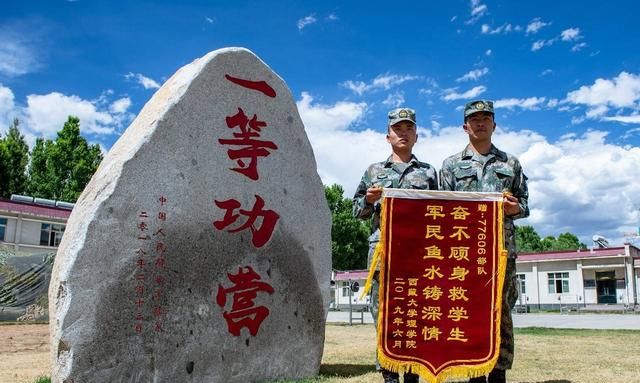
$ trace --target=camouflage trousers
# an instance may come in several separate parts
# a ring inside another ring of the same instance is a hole
[[[377,333],[378,326],[377,325],[379,309],[379,282],[378,273],[377,271],[372,281],[370,293],[370,310],[372,315],[375,328]],[[376,359],[375,361],[376,371],[380,371],[382,370],[377,357],[377,350],[376,352]]]
[[[516,275],[516,265],[515,258],[508,258],[503,291],[501,325],[501,340],[499,357],[494,369],[506,370],[512,368],[514,353],[514,343],[513,324],[511,312],[518,298]],[[371,311],[376,330],[378,329],[377,325],[379,306],[379,283],[377,274],[373,279],[370,293]],[[376,371],[381,370],[377,357],[376,358]]]
[[[515,258],[508,258],[503,291],[501,325],[500,327],[501,335],[500,353],[495,369],[506,370],[512,367],[514,355],[514,343],[513,324],[511,312],[517,300],[518,296],[516,274],[516,262]]]

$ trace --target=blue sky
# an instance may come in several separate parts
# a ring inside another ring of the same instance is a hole
[[[432,2],[332,1],[229,2],[213,1],[73,1],[52,0],[7,2],[0,17],[0,131],[6,129],[11,118],[20,117],[22,129],[30,142],[41,136],[52,138],[70,113],[80,117],[84,136],[108,150],[159,86],[179,68],[214,49],[238,45],[252,50],[288,83],[303,119],[318,162],[319,172],[325,183],[339,182],[350,196],[368,163],[382,160],[389,148],[384,139],[386,111],[401,104],[417,109],[421,137],[415,150],[420,159],[439,167],[446,156],[463,149],[466,139],[461,129],[461,106],[474,97],[496,100],[498,129],[494,139],[500,148],[519,156],[530,180],[532,216],[527,221],[543,235],[556,235],[567,230],[576,233],[588,245],[592,234],[606,235],[616,245],[632,238],[623,234],[637,230],[640,220],[640,66],[638,2],[546,1],[527,2],[466,0]]]

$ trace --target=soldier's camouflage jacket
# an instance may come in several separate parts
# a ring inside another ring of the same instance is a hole
[[[440,184],[441,190],[459,191],[508,192],[519,199],[520,212],[516,215],[504,218],[504,237],[509,256],[506,269],[502,303],[500,352],[495,368],[501,370],[511,369],[513,363],[514,349],[513,324],[511,314],[511,310],[516,302],[518,295],[516,276],[515,230],[513,220],[529,216],[527,179],[517,158],[502,151],[492,145],[490,152],[487,156],[480,156],[467,146],[463,151],[447,158],[443,163],[440,173]]]
[[[527,179],[517,158],[500,150],[492,145],[490,152],[485,156],[481,156],[475,153],[468,145],[463,151],[445,159],[440,172],[440,190],[459,191],[502,192],[509,192],[519,200],[520,208],[520,213],[513,216],[505,217],[504,221],[505,239],[505,245],[511,258],[516,258],[515,245],[515,230],[513,220],[529,216]]]
[[[437,190],[438,186],[437,174],[435,168],[427,163],[418,161],[417,157],[413,156],[408,164],[402,163],[393,163],[391,156],[385,161],[371,164],[365,172],[360,182],[353,198],[353,216],[358,218],[365,219],[373,217],[372,230],[372,234],[369,239],[370,244],[370,248],[368,260],[368,266],[370,265],[372,256],[372,251],[379,239],[380,211],[379,201],[374,204],[368,204],[365,197],[367,189],[375,185],[385,188],[415,189],[430,190]]]

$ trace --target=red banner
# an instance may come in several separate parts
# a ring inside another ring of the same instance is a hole
[[[502,195],[497,193],[444,192],[385,189],[381,217],[381,239],[376,251],[376,257],[380,263],[380,306],[378,322],[378,356],[382,366],[392,371],[417,373],[430,383],[441,382],[449,378],[467,378],[488,374],[496,363],[499,352],[502,288],[506,263],[502,231]]]

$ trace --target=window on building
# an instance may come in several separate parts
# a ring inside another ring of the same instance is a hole
[[[548,273],[548,289],[549,293],[569,293],[569,272],[563,272],[561,273]]]
[[[526,286],[525,279],[526,281],[525,274],[517,274],[517,278],[519,293],[522,294],[526,294]]]
[[[59,246],[61,240],[65,229],[65,225],[55,224],[42,223],[41,232],[40,245],[56,247]]]
[[[343,281],[341,282],[342,290],[342,296],[344,297],[348,297],[350,293],[350,286],[348,281]]]
[[[4,241],[5,239],[5,232],[7,224],[7,218],[0,218],[0,241]]]

